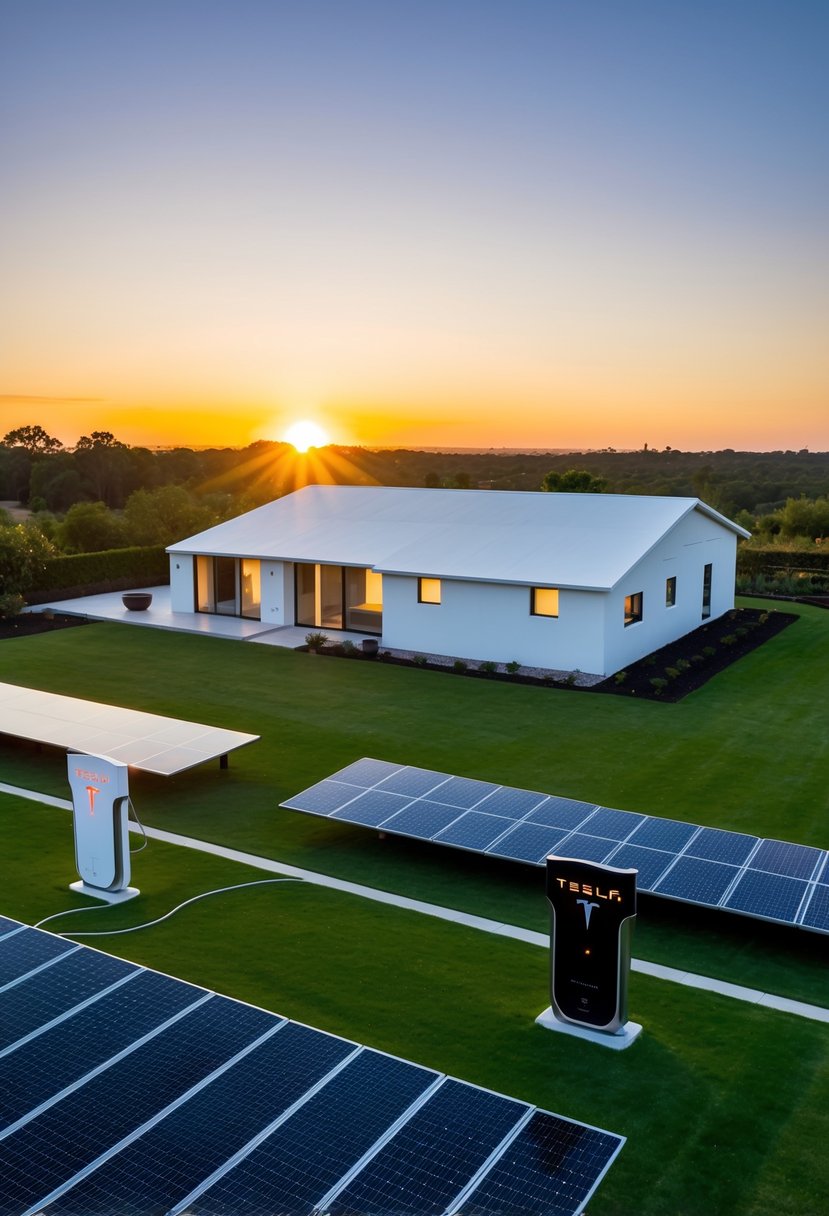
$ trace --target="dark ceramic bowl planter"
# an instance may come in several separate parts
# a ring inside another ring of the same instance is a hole
[[[377,655],[379,647],[379,643],[377,639],[371,638],[362,639],[362,648],[363,654],[372,657]]]
[[[144,592],[129,592],[122,595],[122,601],[126,609],[133,611],[143,611],[148,609],[152,602],[152,594]]]

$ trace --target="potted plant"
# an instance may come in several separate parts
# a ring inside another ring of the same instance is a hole
[[[312,632],[306,635],[305,641],[308,648],[308,652],[315,654],[322,650],[329,643],[329,638],[323,632]]]

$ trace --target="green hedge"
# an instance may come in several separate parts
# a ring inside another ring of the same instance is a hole
[[[737,556],[737,576],[752,576],[760,574],[773,575],[777,573],[793,574],[803,572],[820,572],[829,574],[829,545],[825,548],[817,547],[808,550],[773,548],[755,548],[739,546]]]
[[[169,583],[169,560],[163,546],[148,546],[106,550],[101,552],[54,557],[48,560],[42,574],[36,581],[27,597],[28,603],[37,603],[59,595],[64,598],[87,594]]]

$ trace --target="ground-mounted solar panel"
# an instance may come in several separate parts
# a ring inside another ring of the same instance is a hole
[[[20,927],[17,923],[5,917],[0,917],[0,939],[10,933],[19,931]]]
[[[829,933],[829,885],[819,883],[814,885],[807,902],[803,909],[801,922],[804,926],[820,931]]]
[[[514,820],[503,816],[476,811],[467,811],[456,818],[444,829],[436,833],[433,839],[440,843],[450,844],[477,852],[484,851],[514,825]]]
[[[0,960],[0,992],[6,986],[16,982],[23,976],[47,966],[54,965],[61,956],[76,948],[75,944],[36,929],[27,927],[18,933],[10,935],[4,940],[4,947]]]
[[[102,954],[81,945],[70,957],[90,968],[81,1001],[0,1052],[0,1093],[9,1105],[0,1132],[0,1211],[58,1216],[111,1216],[116,1213],[222,1214],[400,1212],[442,1211],[460,1199],[490,1212],[493,1194],[509,1195],[511,1210],[577,1216],[622,1147],[623,1138],[567,1119],[166,976],[112,959],[114,970],[101,967]],[[20,975],[16,989],[40,991],[46,973],[57,978],[61,963]],[[13,945],[22,930],[0,939],[0,968]],[[48,1019],[54,1008],[38,996],[33,1005]]]
[[[280,804],[284,807],[504,859],[542,866],[550,852],[638,871],[638,889],[691,904],[716,908],[821,932],[828,932],[822,894],[814,886],[829,877],[829,854],[825,850],[601,806],[594,803],[364,758]]]

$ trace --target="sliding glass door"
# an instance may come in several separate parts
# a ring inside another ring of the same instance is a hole
[[[253,559],[203,556],[196,556],[195,569],[195,607],[197,612],[221,615],[239,616],[257,620],[261,618],[261,584],[260,561]]]
[[[368,569],[327,565],[297,563],[296,568],[296,621],[298,625],[375,634],[382,633],[382,576]]]

